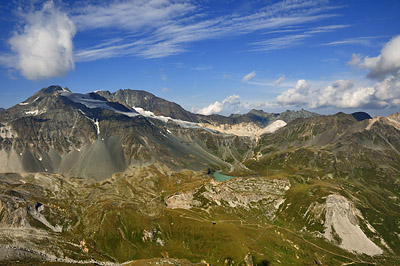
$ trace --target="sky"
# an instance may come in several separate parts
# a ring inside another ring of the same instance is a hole
[[[372,115],[386,115],[400,111],[400,0],[283,0],[212,1],[208,0],[52,0],[10,0],[0,2],[0,107],[7,108],[23,101],[42,88],[52,85],[67,87],[74,92],[85,93],[97,90],[135,89],[148,91],[159,97],[175,102],[190,111],[203,114],[220,114],[245,113],[252,109],[276,112],[305,109],[323,114],[331,114],[341,111],[348,113],[364,110]]]

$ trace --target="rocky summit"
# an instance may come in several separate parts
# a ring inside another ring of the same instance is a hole
[[[400,265],[400,113],[374,118],[363,112],[322,116],[305,110],[268,113],[258,110],[229,116],[193,114],[178,105],[144,91],[131,90],[103,91],[81,94],[59,86],[51,86],[41,90],[21,103],[0,112],[0,265],[11,265],[342,265]]]

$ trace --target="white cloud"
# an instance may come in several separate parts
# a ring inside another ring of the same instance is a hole
[[[374,78],[382,79],[391,74],[398,75],[398,71],[400,70],[400,35],[394,37],[385,45],[381,51],[381,54],[375,57],[369,57],[361,58],[361,56],[357,54],[353,54],[352,58],[349,62],[350,65],[355,65],[370,70],[369,77]]]
[[[55,8],[52,1],[47,1],[41,10],[25,15],[25,24],[21,32],[16,32],[9,42],[13,51],[17,54],[13,63],[13,67],[19,69],[24,77],[33,80],[65,75],[68,70],[74,68],[74,64],[73,45],[72,40],[75,34],[75,28],[74,23],[70,20],[66,14]]]
[[[304,80],[299,80],[294,88],[289,89],[280,94],[276,99],[274,103],[286,106],[298,106],[305,105],[311,108],[321,108],[325,107],[344,108],[369,108],[400,107],[400,35],[391,39],[383,48],[380,55],[373,57],[362,57],[357,54],[353,54],[351,59],[348,64],[365,68],[370,70],[368,77],[379,78],[379,81],[369,86],[362,85],[358,85],[352,80],[339,80],[332,82],[332,85],[322,87],[318,86],[316,87],[311,84],[307,84]]]
[[[228,112],[237,109],[240,105],[240,97],[237,95],[231,95],[223,100],[222,102],[216,101],[215,103],[211,104],[208,106],[201,109],[197,110],[197,113],[205,115],[217,114],[222,112],[223,111]]]
[[[278,86],[280,84],[286,79],[285,75],[280,76],[274,83],[274,86]]]
[[[296,84],[295,88],[291,89],[288,90],[279,95],[276,99],[279,104],[284,105],[301,105],[306,103],[307,101],[305,94],[307,94],[308,89],[309,90],[310,86],[311,85],[307,84],[305,80],[298,80]]]
[[[331,85],[323,87],[315,87],[303,80],[299,80],[294,88],[286,90],[276,98],[275,104],[282,106],[306,106],[310,108],[322,108],[326,107],[343,108],[373,108],[394,107],[398,105],[400,98],[400,79],[392,76],[383,81],[379,82],[372,86],[355,86],[355,82],[351,80],[340,80],[334,81]]]
[[[391,105],[395,105],[399,106],[398,102],[400,101],[400,74],[398,71],[397,75],[391,75],[375,84],[376,96],[378,100],[387,102]]]
[[[242,82],[246,82],[255,77],[256,76],[256,72],[254,71],[253,71],[249,73],[242,78]]]

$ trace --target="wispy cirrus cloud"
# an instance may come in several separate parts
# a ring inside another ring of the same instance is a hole
[[[303,44],[305,40],[310,38],[317,34],[332,32],[341,29],[349,27],[351,25],[329,25],[327,26],[316,27],[308,29],[296,30],[296,34],[290,34],[273,38],[269,38],[265,40],[251,43],[250,44],[255,47],[250,50],[254,51],[269,51],[278,50],[286,48],[292,47]]]
[[[247,74],[242,78],[242,82],[246,82],[250,80],[256,76],[256,73],[257,72],[253,71]]]
[[[72,11],[75,13],[72,17],[79,30],[104,29],[109,29],[116,28],[125,30],[131,33],[144,32],[161,27],[175,19],[184,18],[185,15],[195,10],[196,6],[187,1],[152,0],[130,0],[126,1],[109,1],[94,5],[88,5]]]
[[[72,17],[80,31],[106,29],[111,36],[114,29],[120,37],[122,31],[125,37],[107,45],[100,46],[96,45],[79,49],[76,54],[77,61],[91,61],[99,59],[129,55],[147,58],[160,58],[180,53],[187,51],[190,43],[209,39],[220,38],[225,36],[242,35],[256,32],[263,33],[270,31],[277,31],[282,28],[302,25],[335,16],[330,12],[338,7],[328,5],[327,1],[288,0],[264,6],[256,12],[248,14],[237,13],[218,17],[211,16],[198,2],[166,0],[115,1],[104,5],[90,5],[75,11]],[[331,25],[312,29],[316,31],[331,31],[345,26],[342,25]],[[265,45],[261,42],[256,45],[260,51]],[[299,35],[291,38],[299,40],[305,37]],[[307,34],[316,34],[316,32],[310,32]]]
[[[285,75],[281,75],[276,81],[275,79],[274,86],[278,86],[279,85],[284,81],[285,81],[286,78]]]
[[[350,45],[360,45],[368,47],[370,47],[374,46],[374,44],[373,40],[375,40],[383,37],[381,36],[374,36],[370,37],[361,37],[349,38],[341,40],[334,41],[326,43],[321,44],[321,46],[331,46]]]

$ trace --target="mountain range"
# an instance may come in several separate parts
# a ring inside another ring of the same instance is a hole
[[[400,263],[400,113],[374,118],[363,112],[350,114],[320,115],[305,110],[268,113],[258,110],[227,116],[213,115],[207,116],[191,113],[180,106],[147,92],[134,90],[102,91],[79,95],[57,85],[40,90],[26,100],[0,113],[0,260],[9,265],[29,263],[99,264],[106,265],[151,265],[158,262],[168,265],[347,265],[394,265]]]

